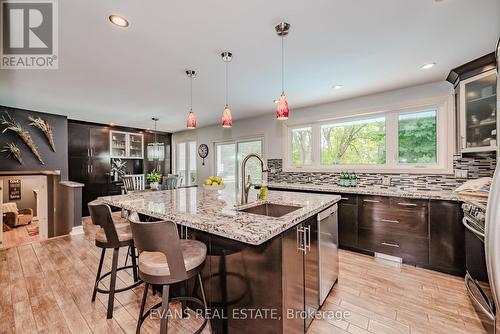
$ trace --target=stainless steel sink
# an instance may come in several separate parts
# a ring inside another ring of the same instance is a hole
[[[243,212],[261,215],[273,217],[280,217],[297,210],[301,208],[300,206],[283,205],[279,204],[267,203],[263,203],[265,204],[261,204],[243,209],[237,211]]]

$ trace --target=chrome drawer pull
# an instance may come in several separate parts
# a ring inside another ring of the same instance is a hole
[[[362,201],[369,203],[380,203],[380,201],[376,200],[369,200],[365,199]]]
[[[381,245],[392,247],[398,248],[400,247],[399,244],[393,243],[382,242]]]
[[[349,200],[349,198],[345,197],[341,197],[341,200]]]
[[[393,223],[399,224],[399,221],[397,220],[381,219],[382,222]]]
[[[410,207],[416,207],[417,205],[418,204],[410,203],[401,202],[397,203],[398,205]]]

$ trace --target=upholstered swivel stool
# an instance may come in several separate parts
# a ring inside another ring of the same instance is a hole
[[[205,244],[194,240],[180,239],[176,224],[169,221],[147,222],[140,222],[137,213],[130,213],[129,220],[135,244],[139,252],[138,268],[140,277],[146,284],[141,304],[136,333],[140,333],[140,329],[143,322],[153,310],[161,307],[160,334],[166,334],[168,327],[169,301],[191,302],[203,308],[205,315],[207,311],[207,303],[200,273],[205,262],[207,251]],[[169,298],[170,285],[187,281],[195,276],[201,286],[202,300],[192,297],[183,297]],[[147,297],[149,285],[162,286],[162,301],[144,313],[144,309]],[[193,333],[198,334],[202,332],[209,321],[204,315],[204,323]]]
[[[112,216],[110,207],[98,201],[93,201],[88,204],[89,211],[94,225],[99,225],[100,227],[95,236],[95,245],[102,249],[93,292],[92,297],[92,302],[95,301],[97,292],[101,293],[108,294],[107,319],[113,318],[114,294],[131,289],[142,283],[139,279],[137,271],[136,258],[132,256],[132,265],[128,266],[118,267],[118,258],[120,247],[128,247],[131,254],[135,254],[135,247],[129,223],[114,223]],[[134,281],[133,284],[123,288],[116,289],[116,282],[117,272],[126,269],[132,269]],[[101,275],[106,249],[113,249],[112,266],[111,271]],[[109,289],[103,289],[99,287],[102,280],[110,275]]]

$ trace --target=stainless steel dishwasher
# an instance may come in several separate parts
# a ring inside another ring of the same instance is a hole
[[[338,206],[336,204],[331,207],[319,213],[317,217],[318,221],[319,256],[319,304],[322,306],[338,278],[339,269],[338,250]]]

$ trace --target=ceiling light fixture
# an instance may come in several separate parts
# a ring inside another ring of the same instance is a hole
[[[225,128],[231,128],[232,126],[232,118],[231,111],[228,105],[228,83],[229,79],[228,70],[228,65],[230,61],[231,63],[232,57],[232,53],[230,52],[224,52],[221,54],[222,60],[226,63],[225,70],[226,75],[225,80],[225,87],[226,91],[225,102],[225,107],[222,116],[222,127]]]
[[[288,104],[284,90],[284,38],[288,33],[291,25],[285,22],[282,22],[275,27],[277,35],[281,37],[281,52],[282,60],[281,58],[282,64],[282,93],[279,99],[276,109],[276,118],[279,120],[287,120],[289,116],[289,109]]]
[[[335,85],[334,84],[333,89],[338,90],[343,88],[343,85]]]
[[[196,129],[196,118],[194,112],[192,111],[193,107],[193,80],[196,76],[196,72],[193,70],[188,70],[187,69],[186,74],[190,80],[190,104],[188,116],[187,121],[187,128],[190,129]]]
[[[435,66],[437,64],[434,62],[430,63],[428,63],[421,66],[420,68],[424,70],[429,69]]]
[[[153,161],[163,161],[165,157],[165,147],[163,143],[159,143],[157,139],[157,121],[159,121],[159,118],[155,117],[151,117],[154,122],[154,142],[147,145],[147,154],[148,160]],[[157,164],[157,168],[154,169],[159,172],[159,164]]]
[[[128,20],[123,17],[122,16],[113,14],[114,15],[110,15],[109,18],[110,22],[117,26],[124,28],[128,27],[129,25],[129,24]]]

